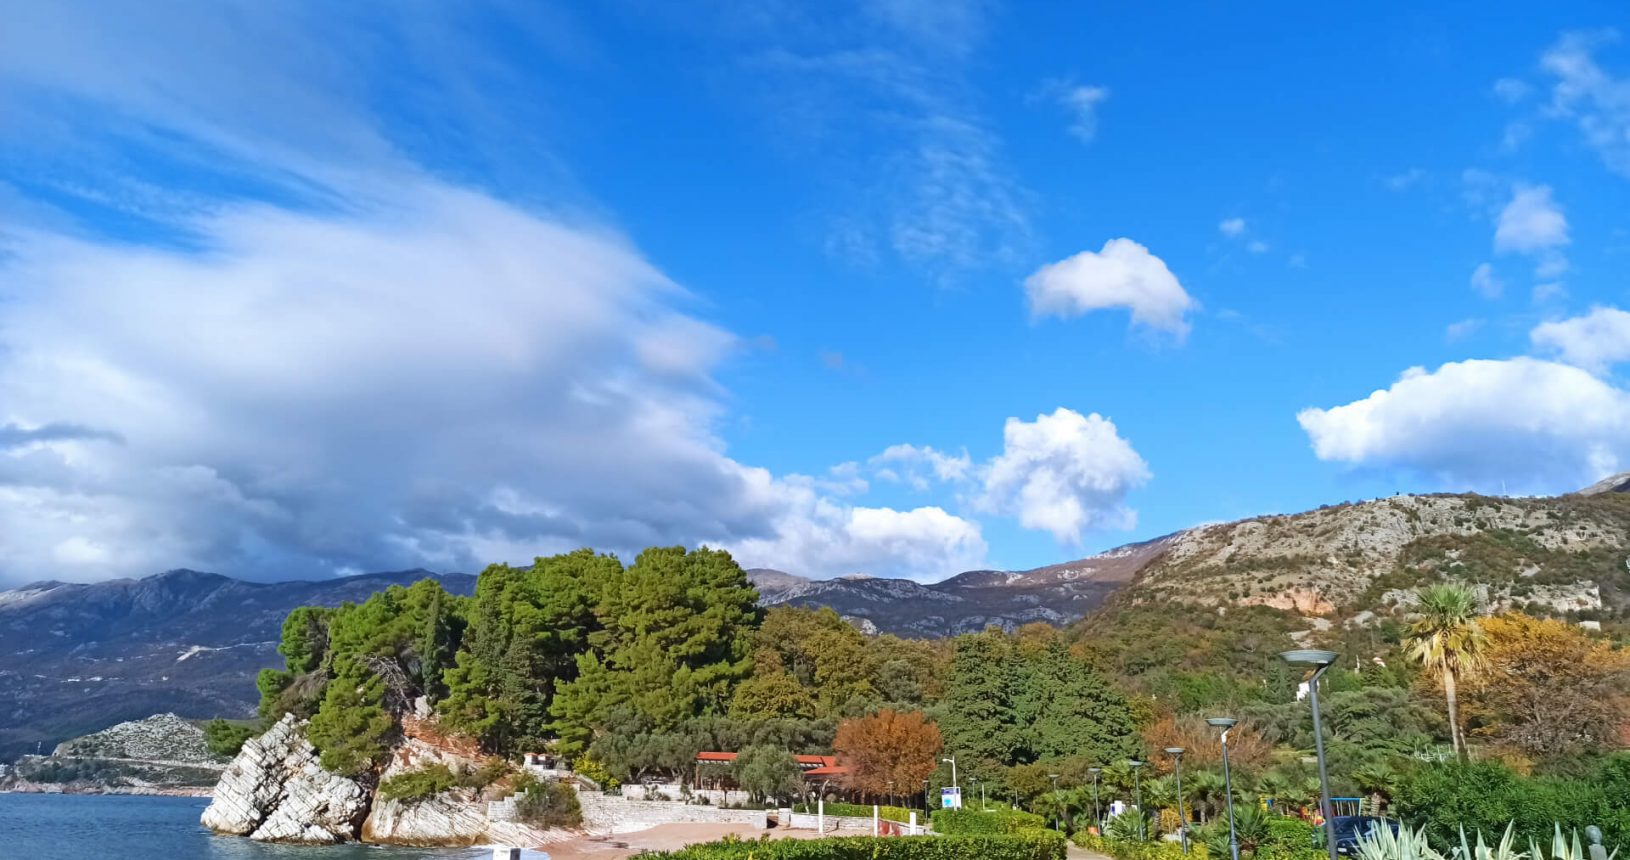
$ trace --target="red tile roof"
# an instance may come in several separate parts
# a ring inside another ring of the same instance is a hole
[[[794,758],[796,763],[805,768],[828,768],[835,767],[837,763],[836,758],[831,756],[807,755],[795,755]],[[707,762],[729,763],[735,761],[738,753],[705,751],[698,753],[695,760],[700,763]]]

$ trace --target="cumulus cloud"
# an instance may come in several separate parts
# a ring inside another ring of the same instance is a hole
[[[1630,177],[1630,75],[1619,76],[1604,68],[1596,58],[1597,51],[1604,46],[1618,41],[1619,35],[1615,30],[1567,33],[1541,56],[1541,68],[1552,77],[1551,113],[1574,123],[1587,144],[1595,150],[1611,170]]]
[[[1110,239],[1099,252],[1084,251],[1064,260],[1044,266],[1026,279],[1024,285],[1033,317],[1073,317],[1097,310],[1124,308],[1131,312],[1132,323],[1184,337],[1190,328],[1186,315],[1196,306],[1194,301],[1163,261],[1141,244],[1126,238]]]
[[[970,476],[973,466],[970,456],[965,450],[959,455],[951,455],[928,446],[917,446],[909,444],[896,444],[868,460],[880,479],[905,483],[919,490],[927,489],[932,482],[953,483],[962,481]]]
[[[988,463],[982,473],[982,494],[978,500],[980,507],[1016,517],[1023,527],[1048,531],[1061,543],[1079,544],[1083,532],[1089,529],[1130,529],[1136,524],[1136,513],[1124,503],[1127,493],[1149,480],[1149,468],[1111,421],[1095,413],[1086,416],[1062,407],[1049,414],[1040,415],[1032,422],[1010,417],[1004,427],[1004,451]]]
[[[1552,198],[1552,189],[1548,186],[1528,186],[1518,185],[1514,190],[1512,198],[1501,211],[1498,217],[1494,242],[1495,251],[1531,254],[1550,251],[1567,245],[1569,241],[1567,220],[1561,209]]]
[[[1536,349],[1556,354],[1562,360],[1599,374],[1607,371],[1614,365],[1630,360],[1630,312],[1610,307],[1595,307],[1587,315],[1543,323],[1531,330],[1530,339]]]
[[[1235,238],[1243,235],[1246,230],[1246,224],[1243,218],[1236,217],[1226,219],[1220,222],[1218,226],[1221,233],[1226,237]]]
[[[1297,417],[1319,459],[1373,468],[1400,469],[1426,475],[1450,488],[1554,493],[1575,489],[1630,465],[1630,394],[1575,366],[1525,357],[1507,360],[1472,360],[1445,364],[1433,371],[1413,367],[1387,388],[1343,406],[1304,409]]]

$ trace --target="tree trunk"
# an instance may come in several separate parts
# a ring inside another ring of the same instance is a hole
[[[1466,752],[1458,718],[1458,701],[1456,681],[1453,670],[1446,668],[1443,673],[1443,679],[1453,751],[1457,759],[1462,761],[1466,760]]]

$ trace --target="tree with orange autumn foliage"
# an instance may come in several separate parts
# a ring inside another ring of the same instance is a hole
[[[1468,715],[1474,724],[1473,733],[1537,759],[1584,752],[1593,752],[1621,746],[1627,692],[1630,688],[1630,653],[1600,636],[1591,634],[1573,624],[1514,613],[1481,620],[1486,639],[1486,670],[1475,679],[1469,690]]]
[[[1166,716],[1160,718],[1142,731],[1146,749],[1158,751],[1173,747],[1183,747],[1185,763],[1195,769],[1221,769],[1221,747],[1218,730],[1206,724],[1202,716]],[[1230,763],[1235,770],[1246,772],[1257,772],[1272,765],[1274,745],[1250,722],[1241,722],[1229,732]],[[1157,774],[1168,774],[1174,767],[1170,755],[1157,754],[1149,762]]]
[[[929,778],[937,766],[942,744],[941,731],[919,711],[904,712],[885,709],[868,716],[847,720],[839,725],[833,745],[840,765],[849,769],[846,779],[847,787],[862,794],[878,796],[894,793],[910,793],[918,791],[923,780]]]

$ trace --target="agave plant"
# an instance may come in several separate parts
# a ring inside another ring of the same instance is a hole
[[[1448,860],[1429,844],[1424,828],[1416,830],[1401,827],[1396,833],[1389,827],[1374,827],[1357,844],[1357,855],[1360,860]]]
[[[1555,827],[1549,858],[1536,843],[1531,842],[1529,854],[1531,860],[1589,860],[1588,852],[1580,843],[1578,831],[1573,831],[1570,838],[1565,838],[1558,822]],[[1617,854],[1617,847],[1608,856],[1609,860],[1614,860]]]
[[[1492,847],[1487,845],[1481,832],[1477,833],[1475,847],[1468,843],[1464,829],[1459,830],[1460,844],[1454,850],[1454,860],[1530,860],[1543,860],[1538,853],[1521,851],[1515,848],[1515,835],[1513,825],[1509,823],[1499,843]]]

